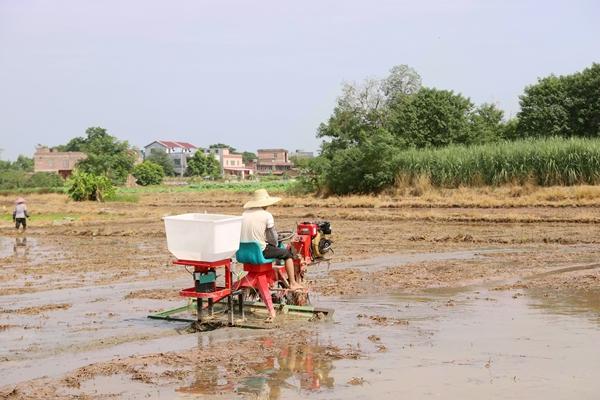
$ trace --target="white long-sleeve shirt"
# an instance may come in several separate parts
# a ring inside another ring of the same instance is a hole
[[[26,218],[26,213],[27,209],[25,204],[24,203],[20,203],[15,206],[15,218]]]

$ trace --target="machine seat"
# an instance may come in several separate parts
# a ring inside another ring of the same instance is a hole
[[[259,242],[241,242],[239,248],[236,253],[236,259],[239,263],[260,265],[261,264],[273,263],[276,259],[268,259],[263,256]]]

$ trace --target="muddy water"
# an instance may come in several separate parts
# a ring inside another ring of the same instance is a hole
[[[164,347],[160,338],[178,335],[177,328],[183,328],[182,324],[164,324],[145,318],[149,311],[179,305],[180,301],[137,299],[125,299],[127,294],[136,289],[171,288],[176,291],[177,282],[154,281],[79,288],[62,289],[38,293],[6,296],[0,296],[0,325],[10,326],[0,333],[1,342],[0,351],[0,383],[10,384],[47,375],[57,375],[93,362],[107,361],[118,355],[126,356],[138,352],[153,352]],[[181,346],[181,341],[162,340],[167,343],[167,350]],[[44,310],[47,305],[63,305],[63,308]],[[186,346],[194,345],[194,341],[190,340]]]
[[[597,399],[600,389],[597,373],[600,369],[600,309],[597,293],[552,298],[540,293],[517,291],[498,292],[475,288],[466,288],[380,297],[321,299],[321,305],[337,309],[334,321],[316,324],[311,339],[307,344],[281,347],[277,355],[254,365],[260,372],[237,382],[231,379],[233,373],[218,365],[195,371],[180,382],[145,386],[120,374],[88,380],[73,395],[84,393],[123,396],[130,398],[198,398],[221,399],[230,398],[235,393],[245,398],[276,399],[414,398],[513,399]],[[230,340],[235,347],[237,334],[248,330],[224,329],[197,335],[186,335],[180,343],[209,350],[215,340]],[[330,344],[361,356],[338,359],[329,355]],[[247,333],[262,337],[267,347],[273,331]]]
[[[430,292],[417,295],[399,295],[384,299],[365,298],[331,301],[326,305],[338,309],[335,324],[322,326],[319,330],[320,340],[331,340],[341,345],[359,346],[366,356],[362,360],[335,360],[327,372],[327,384],[316,388],[303,386],[302,369],[290,376],[267,372],[262,378],[266,386],[254,391],[270,398],[280,398],[275,393],[287,398],[454,398],[476,399],[485,398],[571,399],[596,399],[600,394],[600,381],[596,378],[600,367],[600,326],[598,322],[600,307],[581,308],[581,299],[587,297],[580,293],[577,303],[568,298],[549,300],[545,297],[518,296],[519,292],[488,292],[484,290],[468,290],[460,292]],[[357,314],[385,316],[409,321],[409,325],[393,324],[377,325],[356,317]],[[590,294],[587,303],[598,304],[598,294]],[[240,389],[249,390],[253,385],[242,385]]]
[[[231,398],[233,392],[243,397],[273,399],[402,398],[460,398],[597,399],[600,393],[600,381],[596,377],[600,367],[600,294],[596,292],[569,292],[558,295],[532,290],[489,291],[484,288],[471,287],[391,296],[370,296],[354,298],[314,297],[316,305],[336,309],[333,321],[308,324],[313,334],[307,344],[281,347],[277,355],[255,366],[260,372],[240,381],[229,379],[235,373],[216,365],[208,369],[194,370],[182,380],[146,384],[123,374],[95,377],[82,382],[80,388],[64,390],[69,395],[88,394],[129,398]],[[128,293],[138,289],[171,288],[175,291],[190,284],[185,275],[180,281],[156,281],[54,290],[31,294],[0,296],[0,325],[11,326],[0,332],[0,387],[44,376],[59,376],[81,366],[132,355],[185,350],[196,347],[208,350],[216,342],[236,343],[240,336],[261,337],[266,346],[275,332],[224,328],[209,333],[185,334],[180,330],[185,324],[147,320],[146,313],[182,304],[178,301],[126,298]],[[363,268],[369,270],[416,261],[476,258],[486,250],[384,257],[335,265],[331,268]],[[65,307],[38,313],[22,311],[51,304],[65,304]],[[331,345],[349,352],[341,359],[331,353]],[[295,329],[283,321],[284,329]],[[32,252],[40,245],[32,242]]]

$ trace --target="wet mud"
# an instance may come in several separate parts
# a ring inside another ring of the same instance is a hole
[[[42,398],[74,399],[141,398],[275,399],[408,398],[561,398],[596,399],[600,389],[595,372],[600,371],[600,276],[596,208],[548,208],[474,209],[323,207],[303,208],[293,203],[272,209],[281,226],[292,226],[301,219],[328,218],[334,228],[334,250],[329,262],[311,267],[308,276],[312,304],[336,310],[331,320],[301,319],[280,315],[273,324],[259,324],[261,329],[221,328],[208,332],[193,332],[187,323],[146,319],[148,314],[185,304],[177,292],[192,282],[188,272],[172,264],[165,245],[160,215],[201,210],[224,213],[238,212],[237,199],[194,197],[184,193],[143,197],[138,204],[84,205],[79,209],[66,201],[48,202],[68,216],[31,225],[26,235],[15,234],[7,227],[0,227],[0,397],[15,399]]]

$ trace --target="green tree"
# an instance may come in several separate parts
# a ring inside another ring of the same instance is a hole
[[[103,175],[96,175],[77,170],[75,170],[66,183],[67,194],[75,201],[83,201],[87,200],[96,201],[103,201],[111,198],[115,196],[116,192],[115,188],[109,178]]]
[[[568,98],[566,84],[566,79],[559,77],[552,76],[538,80],[538,84],[527,87],[524,94],[520,99],[520,103],[521,109],[518,114],[519,123],[518,128],[519,135],[531,137],[540,136],[569,136],[573,133],[569,124]]]
[[[290,191],[295,194],[315,193],[320,194],[328,194],[328,187],[326,178],[326,174],[330,169],[330,161],[326,158],[322,156],[318,156],[318,157],[303,159],[299,167],[299,175],[295,184],[291,187]]]
[[[342,95],[338,98],[332,115],[326,123],[322,123],[318,128],[317,137],[328,140],[322,145],[321,154],[331,159],[336,151],[359,145],[374,135],[376,131],[386,127],[389,123],[390,105],[403,101],[403,99],[411,97],[421,89],[421,78],[415,70],[406,65],[399,65],[392,68],[388,76],[383,79],[366,79],[362,83],[344,84],[342,88]]]
[[[556,76],[552,75],[538,80],[536,84],[527,87],[520,99],[521,110],[518,114],[518,124],[517,131],[519,136],[526,137],[559,136],[568,137],[572,136],[595,137],[600,136],[600,64],[595,63],[590,67],[572,75]]]
[[[59,145],[54,147],[57,151],[61,151],[65,152],[72,151],[70,152],[80,151],[84,151],[84,147],[87,142],[86,138],[80,137],[76,137],[72,139],[66,144],[64,145]]]
[[[508,140],[515,140],[519,137],[518,130],[518,125],[519,123],[518,118],[515,117],[510,119],[503,124],[502,131],[502,138]]]
[[[484,143],[496,141],[503,138],[505,135],[505,127],[503,120],[504,112],[496,107],[496,105],[484,103],[477,108],[470,116],[473,142],[478,143]]]
[[[221,171],[219,162],[211,155],[206,155],[201,151],[196,151],[194,155],[188,160],[188,164],[186,174],[189,176],[199,176],[204,177],[209,176],[213,178],[219,177]]]
[[[473,103],[467,98],[448,90],[440,90],[432,88],[422,88],[414,95],[402,97],[390,105],[390,121],[388,127],[389,131],[393,133],[399,146],[424,147],[436,147],[456,143],[468,144],[474,142],[473,132],[470,128],[470,115],[474,107]]]
[[[120,141],[115,137],[108,134],[104,128],[96,127],[91,127],[86,130],[86,137],[81,145],[80,149],[86,153],[87,158],[78,162],[78,167],[82,172],[86,172],[95,175],[105,175],[115,184],[123,184],[129,174],[133,169],[135,158],[135,154],[126,141]]]
[[[215,149],[224,148],[229,149],[230,153],[235,153],[236,151],[237,150],[233,147],[229,145],[221,143],[215,143],[217,144],[213,144],[209,145],[209,149]]]
[[[390,133],[382,129],[376,132],[362,143],[360,145],[335,152],[329,163],[328,168],[324,171],[326,187],[334,193],[339,194],[378,192],[394,183],[396,172],[394,165],[394,155],[397,149],[394,144],[394,139]]]
[[[384,79],[382,87],[384,93],[389,101],[393,101],[400,97],[413,94],[419,91],[422,85],[422,80],[420,75],[412,68],[407,65],[398,65],[391,68],[389,75]]]
[[[16,160],[13,164],[14,168],[20,170],[27,172],[33,172],[34,168],[34,162],[32,158],[27,157],[23,155],[19,155]]]
[[[245,164],[257,159],[257,155],[256,154],[252,152],[244,151],[242,154],[242,160]]]
[[[143,186],[152,185],[157,185],[161,183],[164,176],[164,171],[161,165],[155,163],[147,160],[135,166],[133,171],[133,175],[136,179],[136,183]]]
[[[164,150],[160,149],[152,149],[150,153],[146,158],[146,160],[157,164],[161,166],[163,170],[165,176],[175,176],[174,164],[173,160]]]

